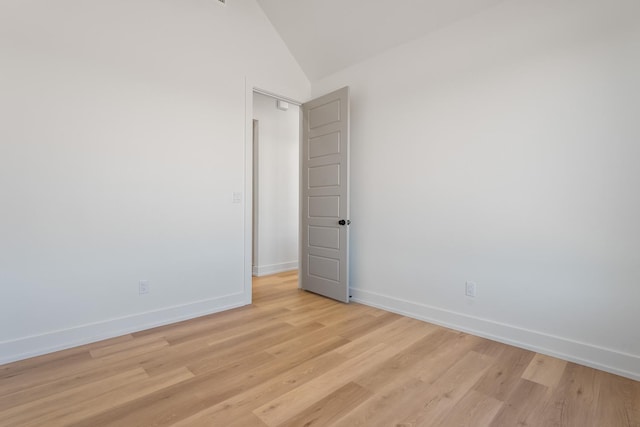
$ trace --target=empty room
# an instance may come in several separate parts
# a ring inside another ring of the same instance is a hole
[[[0,426],[185,426],[262,427],[307,426],[640,427],[640,4],[638,0],[129,0],[0,0]]]

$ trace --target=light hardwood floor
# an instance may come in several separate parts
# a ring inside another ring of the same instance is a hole
[[[297,275],[288,273],[254,280],[254,305],[26,360],[0,367],[0,426],[215,426],[234,427],[271,426],[556,426],[597,427],[640,426],[640,383],[617,376],[357,304],[344,305],[297,289]]]

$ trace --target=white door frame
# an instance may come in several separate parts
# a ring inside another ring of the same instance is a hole
[[[259,141],[259,121],[254,119],[253,122],[252,136],[253,140],[252,154],[253,158],[252,181],[252,204],[253,202],[252,211],[252,264],[252,275],[256,274],[257,268],[259,264],[259,253],[258,249],[259,245],[258,239],[259,239],[259,205],[259,181],[258,183],[259,169],[258,165],[260,154],[258,149]]]
[[[254,92],[259,93],[300,106],[302,102],[262,89],[254,85],[254,83],[247,78],[245,81],[245,140],[244,152],[245,156],[244,201],[244,286],[245,304],[251,304],[252,300],[252,271],[253,241],[253,98]],[[300,115],[303,113],[300,108]]]

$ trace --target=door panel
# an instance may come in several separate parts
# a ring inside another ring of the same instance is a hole
[[[340,198],[337,196],[308,196],[309,203],[308,214],[309,219],[326,218],[334,218],[339,221],[340,213]]]
[[[329,280],[338,284],[339,278],[340,264],[338,259],[311,255],[309,257],[309,274],[314,277]]]
[[[333,99],[318,105],[309,110],[309,129],[316,129],[319,127],[338,122],[341,120],[341,105],[339,99]]]
[[[338,227],[327,227],[309,226],[309,246],[313,247],[340,250],[340,235]]]
[[[310,188],[329,187],[340,186],[340,164],[333,164],[331,165],[313,167],[308,169],[309,173],[308,180]]]
[[[300,280],[301,288],[316,293],[344,302],[349,302],[349,220],[349,87],[337,91],[302,105],[301,206],[301,263]]]
[[[340,132],[334,132],[329,134],[320,136],[312,139],[309,142],[309,160],[315,158],[333,154],[339,154],[340,150]]]

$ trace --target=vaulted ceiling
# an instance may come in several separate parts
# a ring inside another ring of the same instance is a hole
[[[257,0],[274,26],[281,36],[304,71],[311,80],[320,78],[347,67],[395,46],[423,36],[505,0],[394,0],[390,1],[374,0]]]

